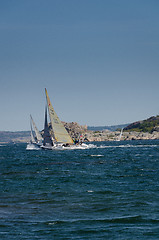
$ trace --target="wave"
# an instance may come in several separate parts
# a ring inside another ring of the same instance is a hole
[[[33,144],[29,144],[31,143],[27,144],[26,150],[39,150],[41,149],[37,146]]]
[[[52,221],[47,223],[48,225],[59,224],[79,223],[83,223],[82,222],[86,224],[87,223],[92,224],[93,222],[95,223],[99,222],[108,223],[117,223],[124,224],[128,223],[128,224],[145,223],[159,223],[159,219],[145,218],[143,216],[139,215],[135,215],[133,216],[125,216],[121,217],[107,218],[87,219],[72,219],[64,220]]]
[[[98,154],[96,155],[94,154],[89,156],[94,157],[104,157],[104,155]]]
[[[79,150],[92,149],[98,149],[115,148],[151,148],[158,147],[158,145],[136,145],[128,144],[122,145],[124,144],[120,145],[97,145],[90,143],[92,144],[87,144],[83,143],[82,145],[73,145],[68,147],[64,147],[60,146],[53,148],[53,150],[76,150],[81,149]],[[26,148],[26,150],[39,150],[42,149],[37,146],[33,144],[31,144],[29,143]],[[93,157],[102,157],[105,155],[95,154],[90,155]],[[0,145],[1,146],[6,146],[4,145]]]
[[[82,143],[82,145],[76,145],[78,146],[74,145],[66,149],[74,150],[77,149],[86,149],[97,148],[97,146],[93,144],[88,144]]]
[[[98,147],[96,148],[151,148],[159,146],[157,145],[133,145],[125,144],[127,145],[122,145],[112,146],[114,145],[111,146],[101,145]]]

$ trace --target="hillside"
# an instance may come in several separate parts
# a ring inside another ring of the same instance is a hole
[[[18,131],[14,132],[6,131],[0,131],[0,141],[1,143],[16,142],[26,142],[30,140],[30,131]]]
[[[159,115],[155,116],[157,117],[153,116],[145,120],[135,122],[131,124],[124,128],[125,131],[131,131],[142,132],[146,132],[151,133],[155,131],[159,131]]]

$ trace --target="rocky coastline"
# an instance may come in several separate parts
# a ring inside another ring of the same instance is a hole
[[[87,132],[84,136],[84,141],[119,141],[120,131],[114,131],[114,132],[107,130],[99,132]],[[131,131],[133,132],[123,132],[123,133],[120,140],[146,140],[159,139],[159,132],[153,132],[152,134],[143,132],[137,132]]]

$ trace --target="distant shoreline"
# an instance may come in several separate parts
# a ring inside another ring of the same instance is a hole
[[[82,136],[81,139],[84,142],[91,142],[110,141],[119,141],[120,131],[108,131],[110,130],[96,131],[86,130],[81,133],[82,132],[76,132],[77,135],[81,134],[80,135]],[[7,131],[8,132],[2,131],[4,132],[0,132],[0,144],[13,143],[26,143],[30,141],[30,132],[28,131],[18,132],[20,131],[15,132],[11,132]],[[124,131],[121,137],[121,140],[148,140],[159,139],[159,132],[147,133],[149,132],[139,132],[131,131],[133,132],[128,131]]]

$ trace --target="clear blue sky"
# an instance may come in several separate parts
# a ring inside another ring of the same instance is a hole
[[[30,112],[39,129],[43,129],[44,119],[45,95],[44,88],[46,87],[52,103],[61,120],[70,122],[74,121],[91,126],[112,125],[134,122],[159,114],[159,0],[153,0],[49,0],[0,0],[0,130],[30,130],[29,119]]]

